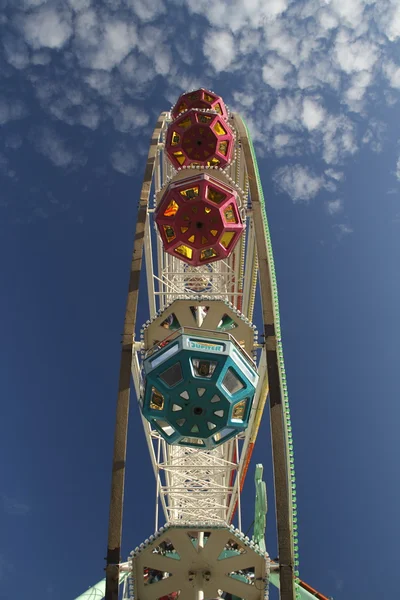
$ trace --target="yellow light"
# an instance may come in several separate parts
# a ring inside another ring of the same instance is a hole
[[[226,250],[234,237],[235,233],[233,232],[225,232],[222,237],[220,241],[221,244]]]
[[[164,396],[154,387],[152,387],[152,393],[150,401],[150,409],[155,410],[163,410],[164,406]]]
[[[218,232],[218,231],[214,229],[209,232],[215,237],[216,236]]]
[[[208,124],[212,119],[213,118],[209,115],[202,114],[198,114],[198,122]]]
[[[178,211],[179,210],[179,206],[176,202],[175,200],[171,200],[168,206],[165,210],[164,212],[164,216],[171,217],[175,215]]]
[[[176,238],[176,236],[173,228],[169,225],[163,225],[165,236],[166,234],[167,242],[170,242]]]
[[[244,416],[246,407],[246,400],[243,400],[239,402],[233,407],[232,418],[232,419],[239,420],[243,421]]]
[[[189,260],[192,259],[193,253],[192,249],[187,246],[182,244],[176,248],[175,247],[175,252],[189,259]]]
[[[180,165],[182,165],[185,161],[186,159],[184,155],[181,151],[177,151],[172,154],[176,157],[176,158]]]
[[[201,243],[203,244],[208,243],[208,239],[204,236],[202,236],[202,238]]]
[[[217,256],[217,255],[216,251],[212,248],[208,248],[201,251],[200,259],[202,260],[206,260]]]
[[[197,186],[191,188],[183,190],[180,191],[180,194],[186,198],[191,199],[197,197],[199,194],[199,187]]]
[[[181,122],[177,124],[177,126],[183,129],[186,129],[191,126],[192,123],[190,117],[188,117],[182,121]]]
[[[207,162],[207,166],[218,166],[220,164],[220,160],[218,158],[214,158]]]
[[[225,207],[224,214],[226,222],[231,223],[237,223],[236,218],[233,210],[233,206],[230,204],[226,209]]]
[[[226,196],[225,194],[209,186],[208,185],[207,192],[207,198],[213,202],[219,204],[224,200],[225,200]]]
[[[191,235],[188,239],[189,242],[194,243],[195,241],[195,235]]]
[[[174,146],[178,145],[180,142],[180,135],[178,133],[174,131],[172,135],[171,145]]]
[[[226,135],[227,132],[226,131],[218,121],[217,121],[213,127],[214,131],[219,135]]]
[[[227,141],[223,141],[219,143],[219,152],[225,156],[226,156],[227,153],[228,143]]]
[[[185,233],[187,232],[189,228],[187,227],[182,227],[180,228],[181,232],[181,233]]]
[[[211,208],[207,206],[205,206],[205,213],[208,214],[211,212]]]

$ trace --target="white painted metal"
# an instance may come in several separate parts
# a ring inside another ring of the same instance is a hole
[[[260,600],[265,594],[269,572],[269,559],[243,538],[238,536],[228,527],[214,528],[205,525],[194,525],[185,528],[169,527],[158,536],[134,551],[130,562],[132,566],[132,596],[127,596],[134,600],[154,600],[179,592],[179,600],[199,600],[199,598],[219,598],[223,591],[247,600]],[[143,573],[148,568],[149,576],[145,580]],[[150,575],[159,572],[159,576],[151,578]],[[236,549],[230,552],[229,548]]]
[[[243,471],[249,443],[251,428],[262,388],[260,383],[254,400],[250,425],[246,433],[212,450],[205,450],[167,445],[156,431],[152,431],[148,422],[142,418],[145,433],[156,480],[156,492],[167,522],[174,523],[206,521],[218,524],[230,522],[238,503],[240,488],[238,473]],[[238,299],[243,297],[244,303],[242,310],[245,315],[248,310],[250,297],[248,289],[254,277],[254,263],[249,256],[249,251],[254,252],[254,236],[250,212],[249,226],[243,234],[247,257],[244,264],[244,253],[239,243],[228,260],[214,262],[209,265],[195,268],[164,252],[160,238],[154,227],[153,204],[149,208],[149,229],[146,233],[145,248],[146,271],[150,318],[155,315],[156,305],[161,311],[175,299],[216,299],[231,302],[234,306],[238,306]],[[158,192],[175,172],[163,150],[167,122],[165,122],[160,140],[153,185],[154,194]],[[247,187],[242,152],[237,143],[235,159],[226,171],[238,186]],[[142,386],[140,369],[141,357],[137,350],[133,358],[132,371],[136,394],[140,393]],[[265,357],[262,358],[260,382],[264,374]],[[189,177],[197,172],[193,169],[188,169],[184,171]],[[247,197],[242,202],[242,211],[247,208]],[[210,175],[220,176],[218,171],[210,169]],[[153,240],[156,245],[156,252],[152,246]],[[193,289],[188,288],[189,279]],[[158,522],[157,512],[156,527]]]

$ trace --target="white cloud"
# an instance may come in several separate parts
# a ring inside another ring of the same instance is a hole
[[[372,69],[378,58],[379,52],[376,45],[366,40],[360,39],[352,40],[348,32],[342,29],[337,35],[334,47],[334,54],[339,65],[344,72],[348,74]]]
[[[117,171],[126,175],[132,175],[136,169],[137,163],[135,156],[132,151],[128,148],[127,144],[123,142],[119,142],[114,148],[110,156],[112,167]]]
[[[395,174],[396,178],[400,181],[400,155],[399,157],[396,164],[396,169]]]
[[[302,120],[305,127],[309,130],[313,130],[319,127],[325,116],[325,111],[319,102],[311,98],[303,98],[302,115]]]
[[[31,59],[31,63],[35,65],[46,65],[50,63],[51,61],[51,55],[49,52],[43,51],[38,51],[33,54]]]
[[[395,41],[400,37],[400,6],[397,0],[389,0],[383,4],[383,2],[377,3],[377,13],[376,17],[381,26],[382,30],[391,43]]]
[[[67,147],[66,143],[59,135],[54,128],[46,127],[40,128],[35,126],[30,133],[30,137],[37,151],[50,160],[55,166],[65,168],[73,166],[83,166],[86,161],[85,157],[81,154],[75,152]]]
[[[72,33],[72,29],[70,21],[70,14],[66,11],[57,10],[53,7],[48,5],[44,5],[33,11],[24,15],[21,20],[21,26],[27,43],[35,49],[39,49],[45,47],[56,49],[63,47],[70,37]]]
[[[327,164],[332,164],[339,163],[346,157],[355,153],[358,149],[354,124],[344,115],[338,116],[329,115],[325,118],[322,129],[323,133],[323,158]]]
[[[110,112],[113,118],[115,128],[119,131],[126,133],[136,134],[140,133],[140,129],[149,123],[149,115],[142,109],[130,104],[121,104],[120,106],[111,108]]]
[[[328,177],[333,179],[337,181],[343,181],[344,179],[344,173],[339,171],[337,171],[331,168],[325,170],[325,175]]]
[[[338,199],[334,199],[336,200],[331,200],[327,202],[326,201],[326,206],[328,213],[332,216],[342,211],[343,209],[343,204],[342,200]]]
[[[400,67],[392,61],[390,60],[385,62],[383,66],[383,70],[384,74],[388,80],[391,87],[393,88],[400,89]]]
[[[337,16],[327,8],[322,8],[317,12],[316,17],[318,21],[320,27],[323,33],[329,32],[334,29],[338,26],[339,20]]]
[[[372,74],[367,71],[362,71],[353,75],[351,80],[351,84],[344,94],[344,98],[350,109],[355,112],[362,112],[364,105],[364,97],[368,88],[372,81]]]
[[[342,23],[351,27],[355,28],[360,25],[362,20],[365,4],[363,0],[329,0],[327,3],[331,9],[337,16]]]
[[[387,127],[382,121],[373,118],[369,120],[368,127],[365,132],[361,140],[363,144],[368,144],[372,151],[377,152],[382,152],[386,135],[386,131]]]
[[[186,0],[186,4],[191,12],[202,15],[207,18],[211,25],[220,28],[222,23],[234,33],[236,33],[244,28],[248,27],[252,29],[256,29],[274,22],[281,15],[285,12],[288,5],[288,0],[270,0],[266,3],[265,0],[249,0],[245,2],[241,0],[220,0],[211,4],[208,0]]]
[[[6,58],[9,63],[10,64],[17,69],[23,69],[27,67],[29,63],[29,55],[27,47],[24,41],[12,34],[4,34],[2,40]]]
[[[344,237],[346,235],[348,235],[354,232],[353,228],[350,225],[344,223],[333,225],[337,233],[338,238],[340,239]]]
[[[77,12],[80,12],[89,8],[90,8],[91,4],[91,0],[68,0],[68,3],[73,10]]]
[[[272,109],[269,116],[269,122],[271,126],[280,125],[293,129],[298,129],[302,126],[300,121],[302,104],[301,98],[296,96],[292,97],[287,97],[279,97],[276,103]]]
[[[143,0],[127,0],[127,5],[132,7],[136,15],[144,22],[149,22],[154,20],[154,19],[158,18],[166,12],[166,9],[162,0],[147,0],[144,3]]]
[[[324,181],[322,177],[315,175],[310,169],[299,164],[296,164],[291,166],[287,165],[277,170],[274,175],[273,178],[279,190],[288,194],[294,202],[301,201],[307,201],[316,196],[323,185]]]
[[[106,70],[111,70],[116,66],[136,47],[138,39],[136,29],[133,23],[127,23],[124,21],[113,17],[105,18],[99,15],[93,10],[87,10],[78,15],[76,23],[76,44],[78,57],[82,65],[93,69]]]
[[[278,90],[288,86],[288,81],[287,83],[286,78],[293,70],[292,64],[276,55],[269,54],[266,64],[262,67],[262,77],[264,82],[271,87]]]
[[[25,106],[19,99],[13,98],[8,98],[5,96],[0,96],[0,125],[3,125],[8,122],[21,119],[27,116],[28,112]]]
[[[249,109],[253,107],[257,98],[255,94],[251,93],[241,92],[234,91],[233,94],[234,101],[241,105],[242,106]]]
[[[226,71],[230,67],[234,60],[236,55],[236,50],[233,36],[227,31],[210,31],[206,36],[203,45],[203,53],[216,72]]]

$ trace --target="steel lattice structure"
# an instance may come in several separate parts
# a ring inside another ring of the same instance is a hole
[[[297,515],[291,426],[281,337],[276,280],[264,198],[254,150],[247,126],[238,114],[228,114],[227,121],[235,139],[233,159],[223,168],[210,165],[175,169],[165,151],[168,128],[173,120],[170,112],[163,112],[159,117],[151,139],[139,204],[124,326],[116,420],[106,575],[106,600],[117,600],[120,581],[124,579],[124,598],[143,600],[159,597],[168,591],[166,581],[158,582],[159,596],[152,596],[133,573],[146,553],[164,573],[171,558],[157,558],[157,545],[166,535],[160,527],[160,521],[168,523],[171,538],[184,547],[179,527],[194,532],[195,548],[192,563],[200,569],[200,556],[218,545],[217,540],[237,536],[235,545],[241,544],[253,559],[255,572],[262,572],[264,586],[257,594],[254,587],[246,591],[244,584],[235,583],[243,598],[266,598],[269,580],[280,587],[280,600],[293,600],[297,597],[325,597],[312,590],[313,596],[298,578]],[[168,330],[163,335],[162,318],[173,318],[178,309],[182,328],[195,327],[197,336],[215,335],[221,316],[235,319],[239,343],[229,334],[219,334],[219,339],[232,339],[259,375],[246,429],[214,448],[191,447],[172,444],[142,415],[142,421],[156,481],[157,505],[154,526],[155,535],[134,551],[127,564],[121,562],[121,541],[130,381],[132,377],[137,398],[142,406],[146,382],[143,367],[144,358],[153,352],[152,345],[169,343],[172,338]],[[245,228],[232,252],[224,259],[200,266],[188,264],[165,249],[154,218],[167,186],[200,173],[209,175],[237,191],[239,213]],[[241,493],[263,413],[268,406],[270,416],[279,562],[266,567],[253,543],[241,535]],[[253,322],[257,295],[262,315],[262,336],[259,343]],[[136,324],[138,301],[147,307],[148,321],[143,324]],[[187,600],[188,581],[183,579],[180,587],[182,600]],[[206,576],[197,599],[203,600],[209,581]],[[139,289],[140,273],[145,270],[147,286]],[[246,561],[236,557],[228,559],[244,566]],[[229,525],[237,514],[238,530]]]

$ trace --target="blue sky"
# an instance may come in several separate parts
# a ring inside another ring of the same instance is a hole
[[[399,90],[400,86],[400,7],[397,0],[221,1],[212,4],[201,0],[0,0],[0,255],[1,423],[2,471],[0,491],[0,599],[19,598],[69,600],[102,577],[106,544],[115,401],[117,392],[120,344],[137,202],[150,135],[158,114],[171,106],[182,92],[202,85],[221,94],[231,110],[239,111],[250,125],[259,159],[275,255],[295,446],[299,514],[300,570],[302,578],[336,600],[396,598],[399,526],[398,509],[398,381],[400,214]],[[155,490],[136,403],[133,398],[129,439],[124,537],[124,555],[152,532]],[[262,426],[245,495],[244,529],[252,522],[254,464],[265,463],[267,482],[271,481],[267,417]],[[270,516],[268,547],[274,557],[273,520]]]

